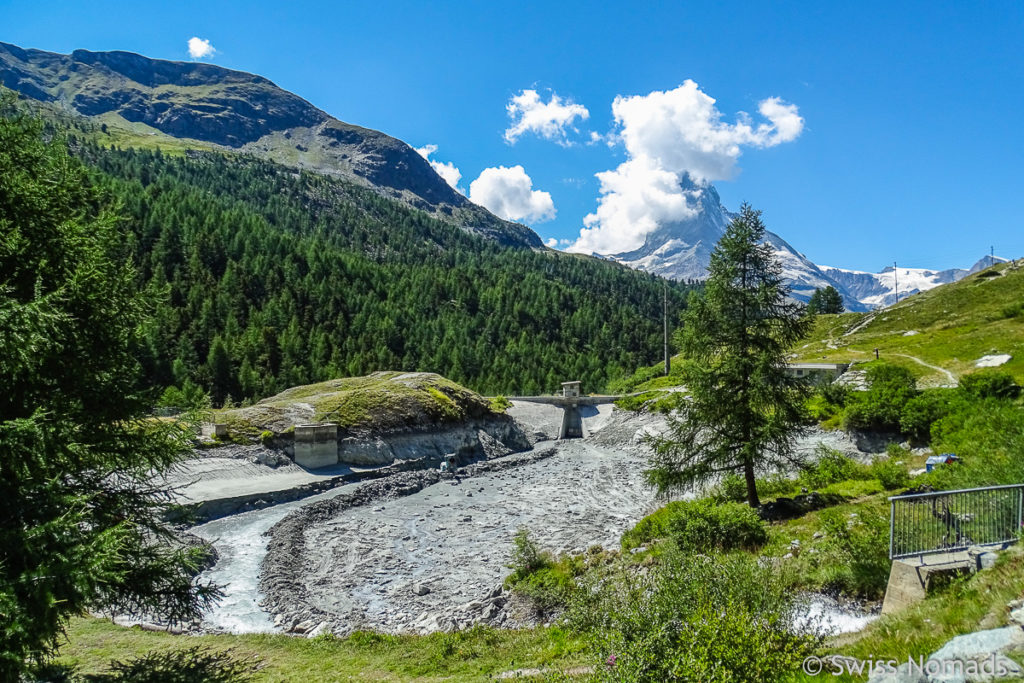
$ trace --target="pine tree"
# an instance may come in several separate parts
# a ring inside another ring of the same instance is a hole
[[[158,613],[172,621],[192,619],[218,594],[214,588],[194,584],[200,555],[177,544],[163,514],[168,511],[167,493],[151,483],[152,472],[164,470],[189,450],[189,426],[148,418],[156,397],[140,390],[140,354],[145,343],[144,327],[153,304],[139,289],[117,222],[81,165],[69,157],[63,145],[43,142],[40,124],[16,112],[12,98],[0,96],[0,521],[0,681],[18,680],[28,661],[52,654],[69,616],[102,608],[123,614]]]
[[[807,306],[807,312],[814,314],[837,314],[841,313],[845,310],[841,296],[834,286],[830,285],[824,288],[817,288],[809,299]]]
[[[667,436],[651,440],[654,451],[646,479],[663,493],[713,481],[723,474],[738,472],[745,478],[749,505],[759,506],[754,473],[797,462],[791,447],[801,424],[806,384],[787,373],[785,354],[809,330],[809,319],[802,315],[803,306],[790,300],[770,246],[761,243],[766,230],[759,213],[744,203],[739,216],[731,223],[712,254],[704,295],[692,294],[677,343],[685,359],[679,371],[690,395],[671,422]]]

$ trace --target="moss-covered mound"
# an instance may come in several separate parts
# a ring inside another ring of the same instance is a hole
[[[336,379],[309,385],[293,387],[248,407],[218,411],[214,419],[227,424],[232,436],[256,438],[265,431],[281,434],[290,432],[296,424],[323,422],[338,423],[340,431],[352,434],[384,433],[405,430],[425,429],[441,423],[452,423],[494,414],[486,399],[466,388],[433,373],[377,372],[363,377]]]

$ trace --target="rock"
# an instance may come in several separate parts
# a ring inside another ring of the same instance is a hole
[[[423,584],[414,584],[413,588],[413,592],[418,596],[423,596],[428,594],[432,591],[429,587]]]
[[[812,538],[816,540],[822,538],[826,535],[822,532],[818,531],[813,534]]]

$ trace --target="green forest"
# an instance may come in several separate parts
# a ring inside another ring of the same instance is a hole
[[[552,392],[565,379],[582,379],[586,391],[600,390],[613,378],[656,360],[661,353],[663,279],[592,258],[556,252],[505,247],[352,183],[247,157],[200,152],[175,157],[156,151],[108,148],[72,136],[70,146],[118,206],[123,218],[128,251],[137,264],[141,287],[156,292],[156,322],[147,332],[146,374],[155,388],[197,386],[209,393],[214,405],[258,399],[294,385],[381,370],[435,371],[483,393],[528,394]],[[692,285],[669,283],[669,308],[676,316],[683,308]]]

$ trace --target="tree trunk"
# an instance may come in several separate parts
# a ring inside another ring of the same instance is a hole
[[[747,490],[747,496],[748,504],[753,508],[759,507],[760,503],[757,491],[753,463],[751,459],[748,457],[745,458],[743,467]]]

